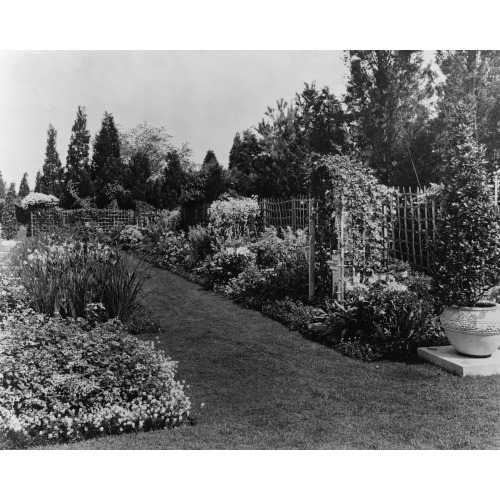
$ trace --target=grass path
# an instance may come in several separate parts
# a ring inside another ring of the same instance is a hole
[[[313,342],[254,311],[244,309],[219,296],[164,270],[151,269],[147,286],[152,290],[145,301],[164,330],[157,345],[179,363],[179,377],[191,385],[188,391],[197,418],[197,425],[172,430],[111,437],[56,447],[66,449],[271,449],[425,449],[500,448],[500,376],[481,378],[459,378],[430,365],[381,362],[374,364],[363,364]]]

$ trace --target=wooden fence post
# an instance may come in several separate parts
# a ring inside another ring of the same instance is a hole
[[[498,206],[498,197],[499,179],[498,174],[495,174],[494,177],[494,200],[495,206]]]
[[[314,204],[313,199],[309,196],[309,299],[311,302],[314,298],[315,286],[315,232],[314,209]]]

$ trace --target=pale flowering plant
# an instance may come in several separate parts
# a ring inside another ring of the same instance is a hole
[[[14,256],[14,271],[26,291],[30,306],[37,312],[52,316],[59,315],[72,318],[85,317],[87,304],[102,303],[107,312],[107,317],[117,317],[125,321],[136,300],[142,293],[145,275],[139,267],[140,263],[133,261],[131,257],[104,243],[90,237],[64,237],[60,234],[51,234],[28,240],[18,247]]]
[[[3,259],[0,263],[0,331],[9,328],[14,323],[23,323],[27,321],[36,314],[29,306],[29,298],[27,293],[19,278],[13,272],[9,260],[11,259]]]
[[[119,240],[121,244],[134,245],[142,242],[144,237],[141,231],[138,226],[130,226],[125,227],[119,234]]]
[[[242,197],[238,198],[232,197],[214,201],[210,206],[208,211],[210,224],[219,231],[227,232],[234,236],[255,232],[257,222],[260,216],[260,208],[257,197],[253,196],[248,198]]]
[[[6,448],[25,448],[30,446],[73,441],[112,434],[117,434],[175,427],[189,421],[191,404],[185,393],[185,383],[176,379],[177,363],[155,349],[153,343],[140,340],[125,333],[120,321],[113,320],[90,329],[84,327],[84,320],[59,320],[38,316],[23,324],[16,324],[0,335],[0,444]]]
[[[229,246],[222,249],[213,255],[206,258],[202,263],[195,271],[202,279],[205,285],[210,288],[217,286],[226,285],[232,278],[236,278],[245,270],[255,264],[255,254],[246,246]]]
[[[23,198],[20,203],[22,208],[28,211],[32,211],[38,209],[50,208],[58,206],[59,202],[59,199],[52,195],[45,194],[36,192],[31,192]]]

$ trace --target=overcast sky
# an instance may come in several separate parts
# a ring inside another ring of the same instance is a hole
[[[1,51],[0,59],[0,169],[6,182],[16,182],[17,188],[24,172],[28,172],[29,185],[33,189],[36,172],[43,166],[48,125],[53,124],[57,131],[57,148],[64,165],[71,131],[79,104],[86,107],[89,129],[92,139],[98,131],[105,111],[112,113],[120,130],[128,130],[145,121],[152,126],[164,126],[176,146],[188,141],[193,151],[193,160],[201,163],[208,149],[212,149],[221,163],[227,168],[229,153],[235,133],[256,125],[264,116],[267,106],[282,98],[289,100],[303,89],[304,82],[316,81],[319,87],[326,85],[338,96],[344,91],[347,74],[340,51]]]

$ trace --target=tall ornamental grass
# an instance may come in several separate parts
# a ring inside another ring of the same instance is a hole
[[[143,288],[145,276],[138,268],[139,263],[133,263],[130,257],[96,241],[66,239],[53,235],[44,235],[26,242],[19,248],[15,261],[17,273],[27,293],[30,305],[35,311],[51,316],[58,316],[75,318],[86,317],[90,304],[101,303],[104,307],[108,318],[119,318],[122,322],[126,319]]]

